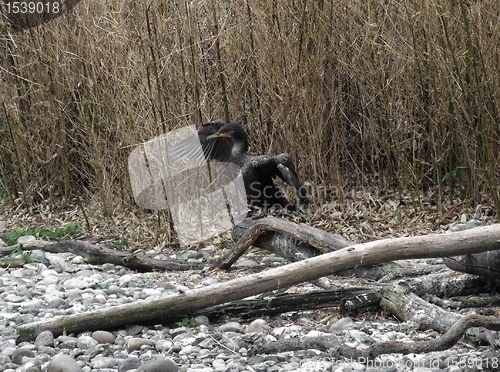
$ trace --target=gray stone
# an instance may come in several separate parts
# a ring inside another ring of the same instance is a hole
[[[330,326],[330,331],[332,332],[337,331],[341,331],[353,329],[355,325],[352,319],[348,317],[341,319],[334,323]]]
[[[212,361],[212,366],[214,370],[214,372],[226,372],[227,370],[226,362],[222,359],[216,359]]]
[[[48,303],[47,308],[52,309],[58,308],[63,309],[67,309],[69,306],[68,302],[60,298],[57,298],[52,300]]]
[[[33,351],[28,349],[20,348],[16,350],[12,354],[11,358],[12,362],[18,365],[22,365],[22,358],[24,357],[33,358],[35,355]]]
[[[201,325],[209,326],[210,323],[208,317],[207,317],[204,315],[200,315],[194,318],[200,326]]]
[[[179,370],[176,364],[170,359],[166,358],[167,359],[155,359],[148,362],[142,365],[138,368],[136,372],[178,372]]]
[[[93,332],[91,337],[101,344],[107,344],[105,343],[113,344],[115,341],[115,337],[112,333],[105,331],[96,331],[94,332]]]
[[[201,252],[192,252],[194,253],[190,253],[187,258],[190,259],[200,259],[204,257],[204,254]]]
[[[73,349],[75,348],[77,344],[77,340],[75,337],[65,336],[60,336],[59,335],[58,340],[60,343],[58,346],[58,348],[63,349]]]
[[[5,365],[12,362],[11,361],[11,360],[9,356],[0,354],[0,366]]]
[[[241,258],[237,260],[233,265],[234,268],[252,268],[259,267],[259,264],[256,262],[250,259],[246,258]]]
[[[136,357],[131,357],[124,360],[119,363],[117,368],[119,372],[125,372],[132,369],[136,369],[140,367],[142,363],[140,359]]]
[[[91,366],[95,369],[109,369],[116,368],[120,362],[120,360],[110,357],[104,357],[98,356],[92,360]]]
[[[24,363],[18,367],[16,368],[16,372],[41,372],[41,362],[35,358],[33,358],[28,360]]]
[[[241,331],[241,327],[240,323],[236,322],[230,322],[223,324],[217,328],[221,332],[239,332]]]
[[[260,355],[256,355],[251,357],[247,360],[247,364],[251,366],[261,363],[264,361],[264,357]]]
[[[127,333],[132,336],[139,334],[143,329],[143,327],[139,325],[127,325],[126,328]]]
[[[53,357],[47,368],[47,372],[82,372],[82,369],[72,357],[68,355],[62,353]]]
[[[99,342],[89,336],[82,336],[78,338],[76,342],[76,346],[81,349],[89,349],[96,346],[98,343]]]
[[[169,339],[161,339],[157,341],[155,346],[158,351],[167,351],[171,348],[172,348],[174,344],[173,340]]]
[[[34,343],[35,347],[40,348],[38,347],[45,346],[53,346],[54,344],[54,337],[51,331],[42,331],[36,338]]]
[[[255,319],[255,320],[251,322],[246,331],[246,333],[261,333],[264,331],[264,327],[268,324],[267,323],[265,320],[261,319]]]
[[[136,338],[132,338],[126,341],[125,348],[127,351],[129,353],[135,350],[139,350],[143,345],[155,346],[155,341],[148,339]]]

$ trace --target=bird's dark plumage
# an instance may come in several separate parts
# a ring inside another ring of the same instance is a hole
[[[275,184],[273,179],[280,178],[293,188],[301,205],[306,206],[308,202],[305,190],[299,180],[294,168],[291,156],[287,152],[273,157],[265,155],[254,156],[248,151],[249,147],[246,131],[236,122],[226,123],[222,120],[218,119],[201,127],[198,131],[198,138],[189,138],[174,147],[171,152],[175,158],[195,158],[201,160],[215,160],[234,163],[241,168],[248,203],[252,207],[263,207],[266,213],[270,207],[277,206],[287,211],[294,211],[298,209],[287,200],[281,191]],[[197,152],[192,150],[194,141],[199,140],[202,151],[198,148]]]
[[[229,161],[231,152],[232,142],[228,139],[220,139],[213,141],[207,141],[207,137],[216,133],[226,122],[220,118],[209,123],[205,124],[198,130],[197,134],[190,136],[183,141],[170,148],[169,155],[175,160],[188,158],[202,161],[211,159],[225,162]]]

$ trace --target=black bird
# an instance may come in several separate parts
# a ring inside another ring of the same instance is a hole
[[[234,163],[240,167],[247,196],[247,201],[251,208],[256,207],[262,207],[266,215],[269,208],[276,206],[281,208],[286,212],[298,210],[295,205],[291,204],[272,180],[279,178],[292,186],[301,205],[307,206],[308,202],[305,189],[299,180],[294,168],[291,156],[286,152],[273,157],[262,155],[256,156],[250,153],[246,131],[237,123],[233,122],[227,123],[219,119],[202,126],[198,131],[198,138],[190,137],[171,149],[171,154],[176,158],[194,158],[200,160],[215,160]],[[201,142],[201,152],[199,144]],[[197,146],[193,146],[196,142]]]
[[[226,139],[222,139],[211,141],[207,141],[207,137],[216,133],[226,122],[221,119],[217,119],[209,123],[205,124],[198,130],[197,135],[193,135],[175,145],[169,149],[169,154],[174,160],[178,160],[187,158],[194,159],[201,161],[208,160],[216,160],[224,162],[229,161],[232,144],[230,140]]]

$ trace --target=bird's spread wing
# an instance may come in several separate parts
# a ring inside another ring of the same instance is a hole
[[[207,140],[207,137],[217,132],[225,123],[223,120],[219,119],[202,126],[198,131],[198,133],[190,136],[184,140],[169,148],[169,154],[174,161],[188,158],[201,161],[210,160],[215,160],[223,162],[228,162],[231,156],[232,144],[231,140],[227,138],[216,138]]]

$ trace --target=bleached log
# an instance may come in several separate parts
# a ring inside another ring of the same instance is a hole
[[[326,254],[211,286],[183,293],[126,304],[79,314],[62,316],[51,319],[24,325],[18,327],[18,341],[32,340],[42,331],[49,330],[56,335],[67,333],[116,327],[135,322],[149,322],[154,319],[160,319],[166,315],[183,314],[277,289],[282,289],[348,269],[398,260],[407,259],[441,257],[475,253],[500,249],[500,224],[482,227],[451,234],[444,234],[382,240],[359,244]],[[314,246],[323,246],[324,242],[311,237],[308,243]],[[242,245],[251,244],[246,233]]]

